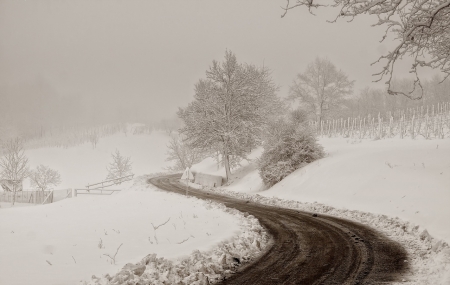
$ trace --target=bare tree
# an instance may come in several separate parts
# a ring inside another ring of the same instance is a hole
[[[340,18],[347,18],[351,20],[360,15],[365,14],[377,16],[378,20],[373,26],[386,26],[385,34],[380,41],[384,41],[391,33],[399,44],[372,64],[383,61],[384,65],[379,73],[374,74],[377,82],[387,75],[388,93],[392,95],[402,94],[411,99],[420,99],[423,95],[423,88],[418,73],[417,67],[429,67],[437,69],[446,74],[445,79],[450,75],[450,37],[449,33],[450,21],[450,0],[333,0],[331,6],[340,8],[336,18],[330,22],[335,22]],[[394,91],[391,82],[393,77],[395,62],[405,56],[409,56],[415,58],[410,70],[415,76],[412,91]],[[315,8],[327,6],[325,1],[303,0],[296,0],[291,2],[288,0],[282,18],[291,9],[302,6],[307,7],[310,12]],[[419,97],[413,94],[418,85],[421,91]]]
[[[61,180],[59,172],[48,167],[43,165],[39,165],[35,170],[31,170],[29,174],[29,179],[30,177],[32,187],[34,187],[42,191],[44,191],[49,190],[58,185],[61,183]]]
[[[112,179],[120,178],[132,174],[131,170],[132,170],[130,159],[130,157],[123,157],[117,149],[114,154],[113,152],[111,155],[113,159],[113,162],[108,165],[107,169],[108,171],[107,180]],[[117,184],[123,183],[122,182],[122,181],[118,179]]]
[[[350,81],[344,72],[336,69],[335,65],[327,59],[316,58],[314,62],[310,63],[304,73],[299,73],[290,89],[289,99],[294,100],[299,99],[301,103],[307,106],[310,112],[316,115],[316,119],[321,122],[326,114],[339,108],[346,96],[352,93],[353,81]]]
[[[4,155],[0,159],[0,170],[1,168],[0,177],[9,180],[12,184],[13,200],[12,204],[14,205],[16,196],[16,192],[22,191],[22,182],[24,178],[28,175],[28,167],[27,169],[28,158],[25,156],[23,146],[21,140],[18,138],[8,140],[3,146],[4,151]]]
[[[178,114],[185,124],[181,131],[190,147],[208,151],[220,150],[224,163],[227,179],[231,176],[229,156],[245,157],[250,152],[251,148],[260,142],[263,129],[269,118],[275,114],[275,110],[279,110],[280,103],[275,94],[277,88],[271,80],[269,71],[265,68],[258,68],[253,65],[238,63],[235,55],[228,50],[225,55],[225,61],[221,63],[215,61],[206,73],[206,80],[201,80],[196,84],[194,100],[185,108],[179,110]]]
[[[178,135],[172,134],[168,145],[167,146],[168,150],[167,153],[168,156],[166,160],[169,161],[175,161],[175,165],[167,169],[175,171],[179,170],[183,170],[189,167],[189,168],[194,164],[201,161],[201,159],[205,158],[205,155],[203,151],[199,149],[192,148],[187,144],[183,141],[182,137]]]

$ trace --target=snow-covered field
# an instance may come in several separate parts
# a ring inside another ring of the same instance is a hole
[[[112,160],[111,155],[115,150],[119,150],[124,157],[129,157],[132,164],[132,170],[135,175],[141,175],[159,172],[171,163],[166,162],[166,146],[169,140],[169,136],[162,132],[155,131],[150,135],[137,135],[118,133],[111,136],[100,138],[95,150],[89,142],[75,147],[65,148],[52,147],[27,150],[26,154],[29,159],[29,164],[30,168],[34,168],[38,165],[42,164],[59,171],[61,175],[62,182],[56,189],[77,188],[83,188],[88,184],[99,182],[105,180],[108,173],[106,168]],[[24,188],[30,188],[28,181],[25,181]]]
[[[16,285],[69,285],[100,280],[95,278],[91,281],[92,276],[114,275],[127,264],[140,262],[147,255],[169,264],[188,258],[198,260],[200,256],[211,259],[214,254],[219,254],[214,259],[217,270],[208,275],[211,279],[232,262],[220,247],[232,248],[226,243],[237,239],[246,241],[246,248],[236,247],[234,252],[253,256],[264,245],[262,239],[264,232],[255,219],[230,210],[220,205],[161,191],[146,183],[148,176],[141,176],[132,181],[112,188],[123,190],[110,196],[79,195],[75,198],[44,205],[16,205],[11,208],[9,203],[2,203],[0,210],[0,243],[2,247],[0,258],[0,284]],[[165,160],[166,144],[169,138],[166,134],[154,132],[150,135],[130,135],[118,134],[101,139],[95,149],[88,143],[72,148],[45,148],[26,151],[31,167],[43,164],[60,171],[62,183],[57,189],[83,187],[87,184],[104,180],[107,174],[106,167],[111,160],[110,154],[117,149],[125,156],[130,156],[135,175],[162,171],[167,164]],[[184,278],[194,281],[201,277],[184,271]],[[191,271],[197,271],[197,267],[192,266]],[[117,278],[122,278],[123,270]]]

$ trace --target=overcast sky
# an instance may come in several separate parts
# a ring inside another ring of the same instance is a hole
[[[285,96],[296,74],[303,71],[316,56],[326,57],[355,81],[355,90],[373,85],[371,75],[382,66],[370,67],[370,63],[376,60],[391,45],[378,43],[383,34],[383,29],[369,27],[377,19],[371,18],[362,18],[350,23],[341,20],[336,24],[327,23],[326,19],[332,19],[335,12],[320,12],[313,16],[303,9],[292,10],[283,19],[281,6],[286,4],[283,0],[225,1],[148,1],[82,0],[34,1],[16,0],[8,1],[0,0],[0,87],[44,81],[60,96],[79,96],[89,101],[102,102],[112,108],[125,102],[135,102],[140,108],[136,111],[147,112],[153,118],[157,119],[169,116],[192,100],[194,84],[205,75],[206,70],[214,59],[222,60],[227,48],[235,53],[239,61],[268,66],[273,72],[273,79],[280,87],[279,96]]]

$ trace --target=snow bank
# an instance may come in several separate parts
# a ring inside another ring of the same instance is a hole
[[[111,196],[99,196],[81,195],[73,199],[68,199],[52,204],[24,207],[0,209],[0,244],[3,245],[0,260],[2,271],[0,275],[0,284],[32,284],[37,285],[76,284],[81,280],[89,280],[93,274],[99,276],[106,273],[118,272],[126,263],[137,263],[145,256],[150,253],[171,262],[183,256],[191,260],[193,250],[208,252],[214,249],[214,253],[227,252],[235,257],[240,251],[239,242],[235,242],[235,249],[226,246],[236,235],[245,236],[248,221],[218,205],[213,205],[194,198],[189,198],[161,191],[146,183],[147,177],[140,177],[133,187]],[[253,254],[248,240],[244,246],[249,249],[247,256]],[[257,233],[249,232],[249,239],[255,239]],[[250,221],[252,226],[257,227],[256,221]],[[106,255],[115,256],[115,261]]]
[[[90,282],[84,282],[85,285],[101,285],[106,284],[110,285],[129,284],[154,285],[173,284],[206,285],[217,282],[235,272],[237,267],[251,261],[260,255],[269,242],[269,236],[261,226],[256,218],[246,213],[242,213],[234,209],[226,208],[223,204],[207,201],[205,204],[208,209],[218,209],[231,214],[239,219],[241,232],[240,232],[230,239],[223,241],[211,250],[207,251],[194,250],[189,256],[171,260],[162,257],[158,258],[157,254],[153,253],[148,255],[136,264],[128,263],[116,274],[112,278],[109,274],[99,277],[93,276]]]

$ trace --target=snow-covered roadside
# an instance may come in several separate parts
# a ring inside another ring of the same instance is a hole
[[[139,262],[134,264],[130,263],[126,264],[118,273],[112,276],[107,274],[102,277],[93,276],[90,282],[84,282],[83,285],[114,285],[125,284],[158,285],[171,284],[208,285],[223,280],[223,278],[235,272],[237,267],[251,261],[259,256],[264,250],[270,242],[268,234],[255,217],[224,206],[223,204],[208,201],[204,203],[208,209],[219,209],[238,218],[241,231],[231,238],[221,242],[211,250],[204,251],[194,250],[190,255],[179,258],[168,259],[163,257],[159,257],[154,253],[148,255]]]
[[[266,238],[259,224],[250,217],[245,218],[222,207],[199,200],[161,191],[146,183],[148,176],[137,178],[134,186],[112,196],[99,196],[81,195],[73,199],[67,199],[56,203],[30,207],[6,208],[0,210],[0,244],[4,245],[0,257],[0,266],[2,270],[0,277],[0,284],[21,285],[26,284],[43,285],[62,284],[69,285],[90,279],[93,274],[99,276],[120,271],[124,264],[139,262],[146,255],[150,253],[171,262],[190,255],[195,249],[204,252],[229,252],[225,257],[226,265],[232,256],[244,259],[245,255],[251,256],[256,253],[252,244],[255,240],[264,246]],[[244,246],[249,250],[243,255],[237,255]],[[237,235],[248,239],[240,238],[239,242],[234,239]],[[180,266],[187,267],[184,262]],[[235,246],[227,245],[234,242]],[[211,275],[212,280],[216,275]]]

